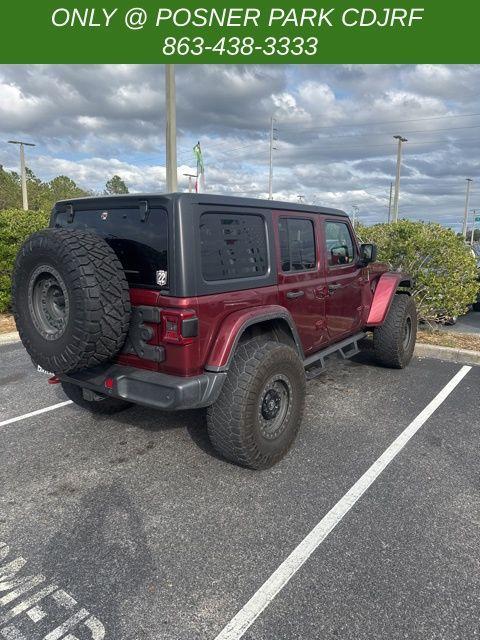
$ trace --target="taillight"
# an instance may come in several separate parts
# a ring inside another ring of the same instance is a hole
[[[163,310],[161,313],[162,341],[174,344],[184,345],[191,344],[198,333],[198,320],[195,314],[192,310]]]

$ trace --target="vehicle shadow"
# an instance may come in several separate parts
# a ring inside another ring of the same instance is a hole
[[[206,414],[206,409],[195,409],[187,411],[163,411],[137,406],[131,408],[114,416],[115,421],[120,423],[125,426],[135,428],[152,434],[162,431],[185,429],[196,446],[210,456],[220,460],[223,459],[216,452],[210,442],[207,431]],[[112,420],[112,415],[107,418]]]

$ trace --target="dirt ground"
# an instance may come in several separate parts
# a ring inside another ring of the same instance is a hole
[[[480,335],[464,334],[435,331],[419,330],[417,337],[417,342],[441,346],[479,351],[480,351]]]
[[[16,330],[15,324],[12,316],[9,314],[0,313],[0,333],[6,333],[11,332]]]

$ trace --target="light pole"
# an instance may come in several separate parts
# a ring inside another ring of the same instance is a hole
[[[24,147],[27,146],[33,147],[37,145],[21,141],[9,140],[8,143],[13,144],[19,145],[20,149],[20,156],[21,178],[22,195],[23,209],[28,211],[28,201],[27,186],[26,173],[25,156]]]
[[[465,207],[463,223],[462,234],[466,241],[467,235],[468,213],[469,202],[470,196],[470,190],[473,179],[467,177],[466,181],[467,183],[466,190],[466,194]]]
[[[270,125],[270,133],[269,156],[269,200],[273,200],[273,151],[277,149],[274,145],[275,141],[278,139],[277,136],[278,130],[274,126],[276,120],[272,115]]]
[[[358,205],[352,205],[352,224],[354,228],[356,224],[359,211],[359,209]]]
[[[186,174],[182,174],[189,179],[188,188],[189,193],[193,192],[192,191],[192,180],[193,178],[198,179],[198,175],[196,174],[190,174],[184,173]]]
[[[390,225],[391,220],[392,206],[393,186],[393,182],[391,182],[390,185],[389,199],[388,212],[388,222]]]
[[[398,221],[398,212],[399,204],[400,184],[401,168],[402,156],[402,147],[403,143],[408,141],[407,139],[399,135],[395,135],[394,139],[398,140],[397,161],[396,175],[395,188],[394,200],[393,213],[393,221],[396,222]]]
[[[478,210],[474,209],[472,210],[473,216],[472,227],[470,243],[472,247],[474,243],[474,241],[475,226],[477,219],[477,215],[476,217],[477,211]]]
[[[177,192],[177,155],[176,132],[176,102],[175,79],[175,65],[168,63],[165,67],[166,114],[166,174],[167,192],[172,193]]]

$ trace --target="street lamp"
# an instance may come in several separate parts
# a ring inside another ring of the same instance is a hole
[[[473,215],[472,228],[470,241],[470,245],[473,246],[474,244],[474,239],[476,223],[480,221],[480,217],[477,217],[477,212],[478,212],[477,208],[472,210]]]
[[[175,69],[175,65],[166,63],[165,68],[166,120],[166,184],[167,192],[172,193],[177,191],[177,149],[176,104]]]
[[[352,222],[354,229],[358,219],[359,209],[358,205],[354,204],[353,206],[352,204]]]
[[[469,208],[469,204],[471,184],[473,183],[473,179],[467,177],[466,181],[467,183],[466,190],[466,194],[465,207],[463,225],[462,230],[462,234],[466,241],[467,235],[468,214]]]
[[[190,194],[192,191],[192,181],[193,179],[197,180],[199,175],[195,174],[184,173],[183,175],[189,179],[188,189]]]
[[[26,173],[25,158],[24,147],[27,146],[33,147],[37,145],[21,141],[9,140],[8,143],[15,144],[20,146],[20,157],[21,177],[22,193],[23,209],[28,211],[28,201],[27,188]]]
[[[409,141],[402,136],[398,135],[394,135],[394,139],[398,140],[397,161],[396,175],[395,190],[394,198],[393,215],[393,221],[396,222],[398,221],[399,195],[400,189],[401,164],[402,158],[402,143]]]

